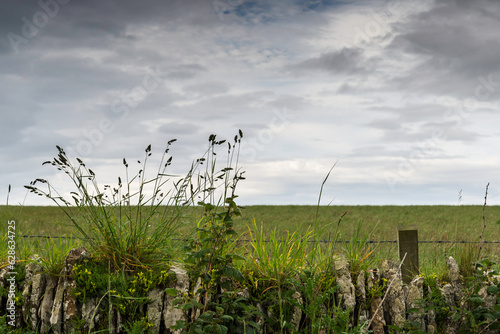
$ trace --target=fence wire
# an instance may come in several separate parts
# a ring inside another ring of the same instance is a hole
[[[452,240],[419,240],[418,243],[429,243],[446,244],[450,243],[461,244],[480,244],[478,243],[487,244],[500,244],[500,241],[487,241],[489,240],[481,241]],[[51,236],[29,235],[23,235],[20,237],[27,238],[64,239],[75,239],[92,240],[94,239],[89,239],[67,236]],[[349,240],[307,240],[308,243],[344,243],[348,244],[352,242]],[[381,243],[397,243],[397,240],[367,240],[362,243],[374,244]],[[240,239],[236,241],[245,242],[250,242],[253,240],[245,239]],[[187,239],[183,239],[173,238],[172,241],[187,241]],[[271,240],[263,240],[263,242],[271,242]],[[363,241],[356,241],[356,243],[360,243]]]

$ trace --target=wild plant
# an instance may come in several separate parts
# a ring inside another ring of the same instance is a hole
[[[340,227],[342,219],[348,212],[343,213],[335,223],[320,221],[320,207],[323,188],[335,165],[334,165],[323,180],[320,190],[314,223],[304,233],[285,231],[279,233],[276,229],[265,235],[263,226],[258,227],[255,220],[249,230],[250,245],[246,264],[244,269],[246,277],[258,302],[264,307],[265,326],[264,330],[275,332],[290,332],[319,333],[324,331],[328,333],[345,332],[354,332],[360,328],[349,328],[350,311],[343,310],[337,301],[335,294],[337,287],[333,264],[337,250],[337,246],[342,234]],[[304,315],[300,324],[296,323],[298,319],[292,319],[297,309],[301,309]],[[325,237],[329,240],[326,244],[322,242]],[[334,227],[333,235],[329,231]]]
[[[360,272],[360,271],[367,270],[375,264],[377,260],[376,256],[374,256],[375,247],[371,246],[374,244],[369,243],[369,235],[371,234],[366,233],[363,235],[361,235],[361,222],[359,222],[356,231],[352,235],[349,241],[344,244],[345,253],[350,263],[350,269],[353,276]]]
[[[456,313],[453,317],[453,321],[458,322],[462,332],[467,333],[473,333],[500,330],[500,282],[496,285],[490,285],[487,289],[487,295],[491,295],[496,302],[493,308],[485,306],[485,301],[480,292],[484,282],[488,281],[490,276],[500,274],[495,270],[491,270],[493,263],[487,259],[481,259],[481,252],[483,244],[483,239],[486,226],[485,210],[487,203],[487,199],[489,182],[486,187],[482,215],[482,230],[478,247],[468,247],[464,249],[460,261],[461,265],[459,268],[462,274],[471,276],[464,276],[465,283],[462,300],[456,309]]]
[[[292,301],[294,292],[291,281],[307,264],[308,248],[308,243],[313,237],[313,232],[310,228],[303,234],[299,234],[297,230],[292,233],[286,231],[285,236],[280,236],[277,230],[272,231],[269,236],[264,236],[263,226],[258,227],[254,220],[252,228],[249,227],[250,248],[246,264],[246,275],[249,280],[255,295],[259,295],[268,305],[268,313],[274,316],[266,318],[270,328],[276,331],[284,332],[287,328],[291,328],[291,320],[293,309]]]
[[[332,226],[330,222],[320,223],[319,213],[323,189],[335,165],[335,163],[331,168],[322,182],[318,198],[314,223],[308,227],[304,233],[300,233],[297,228],[294,232],[286,231],[283,234],[274,229],[269,236],[265,235],[263,226],[258,227],[254,219],[252,226],[248,226],[248,233],[250,240],[249,261],[249,265],[262,277],[278,287],[288,278],[292,277],[306,267],[316,266],[327,259],[329,265],[333,259],[332,255],[335,251],[337,243],[341,236],[340,227],[341,220],[347,212],[342,215],[337,222],[335,231],[332,240],[331,233],[328,233],[328,243],[326,247],[322,247],[320,240]]]
[[[161,265],[173,257],[172,240],[178,226],[180,218],[201,189],[193,185],[192,179],[203,158],[195,161],[185,176],[174,181],[171,175],[167,173],[167,169],[172,163],[172,156],[168,155],[170,147],[175,139],[168,142],[155,175],[151,177],[147,176],[148,161],[153,152],[150,144],[146,149],[143,162],[137,161],[140,169],[134,176],[130,177],[128,161],[124,158],[125,178],[118,176],[118,184],[113,187],[109,185],[99,186],[95,172],[79,158],[75,158],[78,164],[74,164],[61,147],[57,146],[58,154],[52,161],[47,161],[42,164],[49,164],[66,174],[72,181],[75,190],[70,192],[71,200],[59,193],[49,181],[40,178],[33,181],[26,188],[37,195],[46,197],[51,200],[63,210],[79,233],[81,238],[106,262],[110,262],[115,269],[124,268],[129,271]],[[45,184],[45,189],[38,188],[38,184]],[[171,183],[170,189],[164,189]]]
[[[336,298],[336,294],[338,287],[332,268],[322,268],[319,270],[313,268],[303,270],[296,278],[291,280],[295,289],[300,292],[302,298],[301,302],[293,299],[292,304],[301,309],[305,316],[303,321],[298,329],[299,333],[309,333],[313,334],[322,333],[355,333],[360,327],[351,328],[350,323],[350,316],[351,310],[344,310]]]
[[[234,217],[241,215],[240,210],[235,202],[237,184],[244,179],[243,173],[238,166],[238,157],[242,134],[241,130],[235,137],[233,143],[227,143],[228,147],[226,166],[220,170],[217,168],[216,147],[226,143],[226,140],[217,141],[215,135],[210,136],[208,154],[202,162],[206,166],[204,174],[197,174],[197,183],[203,190],[203,196],[198,204],[203,210],[203,214],[197,224],[195,233],[189,237],[184,248],[185,256],[183,260],[191,282],[190,292],[176,299],[175,304],[183,312],[184,320],[179,322],[175,328],[190,333],[218,333],[237,332],[239,327],[243,327],[246,333],[254,333],[259,327],[252,319],[257,309],[247,305],[246,298],[235,293],[236,288],[243,282],[243,276],[234,263],[243,259],[238,255],[237,246],[238,235],[234,229]]]
[[[54,238],[50,236],[43,238],[37,238],[36,242],[34,242],[34,248],[40,251],[31,258],[38,261],[39,261],[44,271],[45,272],[55,276],[60,274],[64,266],[64,261],[71,249],[80,247],[81,241],[69,235],[68,237],[58,237]]]
[[[424,298],[421,304],[425,312],[434,311],[439,331],[444,331],[446,324],[451,320],[457,325],[461,333],[497,333],[500,329],[500,283],[492,284],[492,275],[498,275],[498,271],[492,269],[493,263],[487,259],[481,257],[481,251],[486,224],[485,213],[489,183],[486,187],[483,209],[482,223],[482,229],[479,246],[467,244],[457,251],[458,265],[461,278],[461,299],[456,301],[454,305],[448,305],[438,285],[439,275],[427,275],[424,282]]]
[[[458,257],[457,258],[459,269],[460,274],[464,277],[474,277],[478,263],[476,263],[478,253],[478,249],[477,245],[473,244],[465,244],[460,248],[458,249],[457,253]]]

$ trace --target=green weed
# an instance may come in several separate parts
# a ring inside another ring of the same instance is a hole
[[[377,262],[377,258],[373,244],[369,244],[369,236],[373,234],[364,233],[366,234],[362,235],[361,232],[361,228],[362,224],[358,222],[358,226],[356,230],[352,235],[348,243],[344,243],[345,253],[350,264],[351,274],[355,278],[359,272],[368,270],[370,268]]]
[[[198,203],[204,210],[203,215],[196,225],[196,232],[188,240],[184,248],[185,256],[183,260],[191,281],[191,287],[189,293],[180,296],[174,302],[183,313],[184,317],[183,321],[179,321],[175,328],[188,333],[227,333],[238,332],[242,326],[246,333],[255,333],[259,326],[252,319],[256,312],[255,308],[247,305],[246,298],[238,295],[235,291],[244,278],[241,272],[236,268],[235,263],[239,260],[243,260],[237,253],[237,234],[234,229],[234,217],[241,215],[240,210],[235,202],[236,196],[236,187],[239,181],[244,180],[243,173],[238,167],[238,151],[242,135],[241,130],[232,144],[228,144],[228,158],[226,167],[218,172],[214,148],[226,141],[216,141],[214,136],[210,137],[210,153],[206,162],[205,175],[198,175],[198,181],[207,190],[203,200]],[[220,180],[220,190],[217,194],[218,182]]]
[[[172,245],[171,241],[186,206],[192,203],[192,198],[202,190],[193,186],[192,178],[199,165],[199,161],[193,164],[185,177],[173,182],[173,189],[163,190],[172,181],[166,171],[172,162],[172,157],[168,155],[170,145],[176,140],[170,140],[155,175],[151,177],[147,176],[148,159],[152,154],[151,144],[146,148],[143,162],[138,161],[139,170],[133,177],[129,177],[129,164],[123,159],[126,175],[123,179],[119,176],[116,188],[109,185],[100,186],[93,170],[87,167],[81,159],[76,158],[78,164],[74,165],[62,148],[58,147],[58,156],[51,161],[43,162],[53,166],[67,174],[76,189],[71,194],[72,205],[69,199],[62,197],[46,179],[36,179],[27,187],[31,192],[48,198],[58,205],[70,220],[81,236],[105,262],[110,261],[114,268],[124,268],[130,272],[142,268],[153,267],[173,257]],[[46,189],[37,188],[37,184],[46,184]]]

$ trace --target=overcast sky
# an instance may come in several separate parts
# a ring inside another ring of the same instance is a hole
[[[310,0],[120,1],[43,0],[39,1],[2,1],[0,13],[0,203],[5,204],[9,184],[13,185],[8,204],[53,204],[26,192],[23,187],[36,178],[52,179],[62,192],[71,191],[70,180],[60,176],[54,168],[41,163],[57,155],[56,144],[64,148],[73,158],[79,157],[96,172],[99,184],[114,183],[123,172],[122,157],[132,161],[143,158],[145,148],[151,143],[154,157],[159,158],[168,140],[174,139],[172,172],[181,173],[206,149],[208,136],[213,133],[222,138],[233,138],[240,128],[244,134],[239,162],[247,177],[239,186],[239,204],[316,204],[322,182],[332,166],[336,163],[323,192],[322,203],[358,205],[483,204],[486,183],[491,182],[488,204],[500,204],[500,112],[500,2],[494,1],[333,1]]]

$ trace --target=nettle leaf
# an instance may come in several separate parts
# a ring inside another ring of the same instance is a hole
[[[167,288],[163,291],[169,295],[175,297],[177,295],[178,291],[177,289],[173,288]]]
[[[241,282],[245,279],[244,278],[241,272],[235,268],[233,267],[225,267],[223,270],[224,276],[230,277],[234,279],[239,282]]]
[[[193,258],[201,258],[205,255],[211,252],[211,249],[203,249],[199,251],[192,254]]]
[[[233,321],[234,319],[234,318],[228,315],[223,315],[219,318],[224,320]]]
[[[487,293],[493,295],[498,295],[496,294],[500,293],[500,288],[498,286],[494,285],[487,287]]]
[[[468,301],[473,303],[479,305],[483,303],[483,299],[478,295],[473,295],[468,298]]]
[[[194,304],[190,302],[185,303],[183,306],[182,304],[182,309],[187,310],[194,308]]]
[[[253,321],[249,320],[246,323],[251,326],[255,328],[256,329],[260,329],[260,325],[257,323]]]

